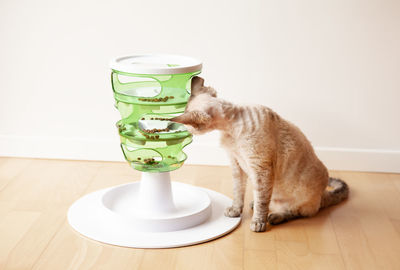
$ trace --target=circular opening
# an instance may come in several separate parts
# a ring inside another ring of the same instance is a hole
[[[163,159],[162,155],[160,153],[153,149],[143,148],[136,148],[123,144],[121,144],[125,156],[128,161],[140,164],[147,165],[156,165],[160,163]]]
[[[128,76],[120,74],[116,74],[119,83],[119,87],[115,88],[118,93],[123,94],[128,96],[141,97],[154,97],[160,94],[162,89],[160,82],[152,78],[146,77],[142,77]]]

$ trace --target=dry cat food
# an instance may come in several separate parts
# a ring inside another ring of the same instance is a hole
[[[156,118],[158,117],[154,118],[154,120],[167,121],[171,120],[168,118]]]
[[[145,137],[147,138],[145,139],[152,139],[150,140],[159,139],[160,136],[158,135],[152,136],[142,132],[141,130],[140,133]],[[146,131],[145,129],[144,131]],[[152,133],[154,133],[153,131]]]
[[[153,117],[149,119],[151,120],[155,120],[166,121],[170,121],[170,119],[168,118],[161,118],[155,117],[153,118]],[[141,120],[145,120],[144,116],[143,118],[142,116]]]
[[[153,102],[166,102],[169,100],[167,99],[172,99],[175,97],[173,96],[164,96],[166,97],[154,98],[141,98],[137,99],[140,101]]]
[[[149,158],[143,159],[143,162],[141,157],[137,157],[137,159],[138,161],[143,163],[147,165],[152,165],[159,164],[160,162],[155,160],[154,158]],[[176,159],[176,157],[169,155],[168,154],[168,158],[172,159]]]
[[[162,129],[158,129],[154,128],[155,129],[143,129],[144,132],[149,133],[156,133],[166,131],[164,132],[169,132],[169,128]]]
[[[147,158],[149,159],[145,159],[143,160],[145,164],[150,165],[158,164],[160,162],[154,160],[156,159],[153,158]]]

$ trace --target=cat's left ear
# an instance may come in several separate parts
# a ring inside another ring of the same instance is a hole
[[[204,79],[198,76],[196,76],[192,78],[191,85],[191,93],[193,96],[198,95],[204,93],[206,93],[213,97],[217,97],[217,92],[211,87],[205,87],[204,84]]]
[[[190,111],[171,119],[171,121],[187,125],[197,126],[205,124],[211,121],[211,116],[205,112],[201,111]]]

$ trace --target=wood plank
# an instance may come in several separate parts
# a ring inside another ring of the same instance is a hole
[[[346,269],[342,261],[340,254],[320,254],[311,252],[306,245],[302,242],[281,241],[276,242],[277,251],[276,249],[277,257],[277,269],[302,269],[306,270],[315,269],[317,270],[322,269],[330,269],[335,270]]]
[[[252,210],[248,210],[250,211],[245,212],[244,219],[242,222],[244,233],[244,248],[247,250],[275,251],[275,240],[277,233],[279,229],[278,226],[273,227],[269,226],[266,232],[256,233],[250,230],[250,226],[252,214]]]
[[[26,232],[23,238],[19,241],[15,241],[13,249],[9,253],[5,267],[7,269],[31,269],[36,261],[40,256],[54,236],[59,230],[65,219],[66,208],[59,208],[55,209],[52,209],[38,213],[37,211],[37,217]]]
[[[209,243],[206,243],[198,245],[181,248],[176,249],[177,256],[176,257],[174,269],[181,270],[185,270],[189,269],[194,270],[210,269],[210,263],[213,253],[213,245]]]
[[[314,253],[325,254],[336,254],[340,255],[340,249],[337,240],[333,225],[330,218],[330,213],[331,209],[325,209],[314,217],[305,219],[303,221],[304,229],[307,237],[307,241],[310,251]]]
[[[213,241],[208,244],[213,245],[212,257],[207,263],[207,269],[215,270],[224,269],[229,269],[234,270],[239,269],[243,269],[243,254],[244,250],[243,245],[243,226],[241,226],[235,230],[235,231],[228,235]]]
[[[176,260],[177,254],[175,249],[162,249],[160,250],[146,250],[145,249],[143,258],[139,267],[139,269],[143,270],[160,269],[174,269],[176,264]]]
[[[0,191],[4,189],[10,181],[14,179],[18,174],[23,173],[25,168],[32,162],[30,159],[12,158],[4,158],[4,157],[0,159]]]
[[[0,222],[1,241],[0,242],[0,269],[6,269],[5,267],[9,261],[9,254],[13,251],[20,241],[23,241],[31,227],[36,222],[40,215],[40,212],[24,211],[9,211],[8,213],[1,217]],[[25,254],[25,256],[30,256],[30,254]]]
[[[140,269],[139,266],[143,254],[143,250],[139,250],[119,247],[103,244],[83,237],[76,232],[65,222],[56,235],[34,266],[33,269],[88,269]]]
[[[69,226],[66,220],[66,213],[69,205],[84,194],[103,188],[139,180],[141,174],[122,162],[97,162],[8,158],[2,157],[0,163],[0,269],[400,269],[400,195],[400,174],[395,174],[335,171],[330,174],[345,180],[350,186],[350,197],[348,201],[322,211],[315,217],[296,220],[269,228],[268,232],[260,233],[251,232],[249,228],[252,212],[248,206],[252,196],[251,185],[248,186],[242,224],[232,233],[222,238],[195,246],[162,250],[154,249],[133,249],[107,245],[82,237]],[[180,170],[172,172],[172,180],[192,184],[216,190],[231,197],[232,191],[232,182],[229,167],[184,165]]]
[[[275,251],[255,250],[247,249],[249,250],[245,250],[244,255],[244,268],[242,268],[246,270],[261,269],[277,269],[277,258],[276,253]]]
[[[353,216],[347,216],[344,218],[339,216],[332,218],[332,220],[339,244],[340,250],[345,263],[346,269],[377,269],[377,262],[371,247],[368,242],[367,236],[362,228],[361,224],[358,218]]]
[[[400,220],[391,219],[390,222],[391,220],[391,222],[398,234],[400,237]]]
[[[342,208],[342,212],[333,213],[332,217],[342,254],[348,269],[396,269],[400,264],[400,239],[398,234],[390,221],[387,210],[388,205],[382,202],[386,196],[392,196],[393,194],[387,192],[390,187],[391,183],[385,174],[367,173],[352,173],[351,182],[351,186],[355,187],[345,207]],[[390,245],[386,244],[390,241]],[[399,207],[394,205],[394,208]]]
[[[99,164],[87,162],[82,162],[78,161],[74,162],[70,161],[48,160],[33,160],[19,175],[0,192],[0,201],[15,202],[23,204],[30,203],[38,209],[42,209],[52,205],[61,205],[65,206],[70,204],[81,196],[86,187],[88,186],[99,167]]]

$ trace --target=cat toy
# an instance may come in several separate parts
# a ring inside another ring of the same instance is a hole
[[[191,245],[211,240],[226,234],[235,229],[240,222],[240,218],[230,218],[223,216],[224,209],[231,205],[231,199],[224,195],[208,189],[177,182],[171,182],[169,172],[180,168],[188,156],[181,150],[192,141],[192,136],[183,125],[168,120],[183,113],[190,95],[191,79],[202,71],[202,63],[194,58],[172,55],[137,55],[116,58],[111,61],[111,80],[116,106],[122,118],[117,123],[121,149],[127,162],[135,169],[142,172],[140,181],[104,189],[86,195],[74,203],[68,211],[68,221],[73,228],[84,236],[102,242],[120,246],[142,248],[165,248]]]

